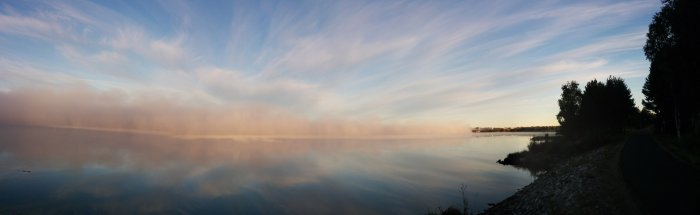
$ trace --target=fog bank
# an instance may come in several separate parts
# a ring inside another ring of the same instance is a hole
[[[261,135],[284,136],[375,136],[398,135],[454,135],[469,134],[467,125],[456,123],[414,122],[386,122],[375,118],[353,119],[346,119],[329,116],[317,117],[306,117],[298,113],[286,111],[281,108],[258,104],[227,104],[188,102],[184,99],[155,95],[130,95],[122,91],[101,91],[86,87],[75,87],[67,89],[32,88],[18,89],[0,93],[0,124],[73,127],[124,130],[165,133],[175,135]]]

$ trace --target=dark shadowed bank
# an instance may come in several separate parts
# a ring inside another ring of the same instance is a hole
[[[537,178],[533,183],[522,188],[512,196],[496,204],[481,214],[639,214],[640,211],[636,208],[633,198],[630,196],[619,170],[618,159],[620,151],[623,145],[622,140],[618,142],[571,157],[549,169],[539,171]]]
[[[511,165],[515,167],[529,170],[534,175],[538,175],[539,173],[551,168],[556,164],[570,157],[574,152],[573,144],[569,144],[569,141],[563,141],[561,136],[551,136],[547,134],[544,136],[533,136],[530,142],[525,150],[519,152],[509,153],[503,160],[499,159],[497,162],[504,165]]]
[[[626,138],[616,138],[606,140],[595,148],[591,142],[566,140],[561,137],[535,137],[526,151],[510,154],[506,160],[517,161],[515,167],[527,169],[538,178],[532,183],[520,189],[510,197],[492,206],[479,214],[640,214],[639,203],[628,188],[620,169],[620,159],[621,151],[625,144]],[[467,214],[468,209],[464,209],[460,206],[453,206],[428,214]]]
[[[670,143],[659,142],[647,131],[633,132],[624,140],[615,141],[598,148],[582,152],[562,161],[553,167],[539,172],[538,177],[534,182],[518,191],[514,195],[486,210],[481,214],[650,214],[700,214],[700,170],[690,160],[680,159],[672,151],[661,149]],[[538,147],[549,147],[546,145]]]

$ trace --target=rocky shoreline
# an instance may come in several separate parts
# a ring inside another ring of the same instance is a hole
[[[623,144],[619,143],[610,145],[573,157],[549,171],[538,176],[535,181],[521,189],[512,196],[498,203],[481,213],[486,215],[497,214],[640,214],[628,192],[619,170],[619,153]]]

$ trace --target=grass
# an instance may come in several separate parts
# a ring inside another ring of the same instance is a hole
[[[430,211],[426,214],[429,215],[464,215],[475,214],[472,210],[470,213],[470,208],[468,199],[466,197],[467,188],[466,185],[462,184],[459,189],[461,194],[463,206],[461,211],[458,207],[453,206],[449,206],[449,207],[443,210],[441,207],[437,207],[435,211]]]
[[[700,136],[683,136],[680,140],[672,136],[656,136],[655,140],[660,143],[660,146],[670,154],[676,158],[676,159],[689,164],[695,169],[700,170]]]

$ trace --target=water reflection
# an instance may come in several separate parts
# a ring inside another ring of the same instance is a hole
[[[459,184],[467,184],[470,199],[477,210],[483,209],[487,203],[501,200],[532,180],[527,172],[499,165],[493,161],[509,152],[522,150],[528,142],[528,136],[496,136],[472,138],[354,140],[350,139],[286,139],[264,138],[240,139],[184,139],[152,135],[51,128],[6,127],[0,127],[0,213],[19,211],[38,212],[93,213],[280,213],[285,214],[314,213],[329,214],[422,214],[432,207],[461,203],[458,190]]]

